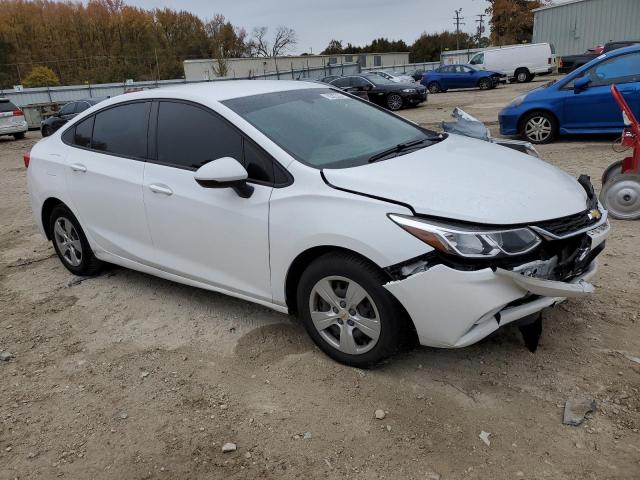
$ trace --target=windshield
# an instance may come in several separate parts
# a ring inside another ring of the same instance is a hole
[[[410,123],[367,103],[332,89],[313,88],[263,94],[222,101],[223,104],[238,114],[298,160],[315,168],[343,168],[367,164],[372,156],[401,144],[417,141],[425,141],[421,146],[429,146],[432,142],[427,132]]]

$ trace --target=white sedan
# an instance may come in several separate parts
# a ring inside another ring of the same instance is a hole
[[[340,362],[361,367],[372,366],[395,352],[407,339],[435,347],[461,347],[477,342],[508,322],[531,322],[536,313],[571,296],[586,295],[610,227],[587,179],[577,180],[541,160],[490,143],[454,135],[440,135],[326,85],[291,81],[233,81],[156,89],[107,99],[79,115],[63,128],[36,144],[25,159],[32,210],[40,231],[53,245],[65,268],[77,275],[93,275],[106,261],[185,284],[231,295],[300,317],[311,337],[323,351]]]

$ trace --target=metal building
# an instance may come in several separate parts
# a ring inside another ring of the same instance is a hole
[[[533,43],[547,42],[554,45],[558,56],[583,53],[588,49],[611,41],[640,39],[640,0],[572,0],[567,2],[540,8],[533,10],[534,14]]]

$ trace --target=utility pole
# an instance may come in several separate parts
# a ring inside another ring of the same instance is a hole
[[[459,42],[460,26],[465,24],[466,23],[460,21],[464,19],[465,18],[460,16],[461,11],[462,13],[462,8],[455,10],[454,24],[456,28],[456,50],[459,50]]]
[[[483,34],[485,30],[484,25],[484,18],[487,14],[477,14],[479,15],[475,15],[479,18],[475,20],[478,24],[477,35],[477,43],[479,44]]]

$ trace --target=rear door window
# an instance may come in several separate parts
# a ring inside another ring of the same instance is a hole
[[[167,165],[195,170],[209,162],[224,157],[231,157],[242,162],[242,135],[225,121],[206,109],[190,104],[175,102],[161,101],[159,107],[157,129],[157,162]]]
[[[64,105],[61,110],[60,109],[59,115],[63,116],[73,114],[76,107],[76,103],[75,102],[71,102]]]
[[[119,156],[142,159],[147,156],[147,136],[150,101],[120,105],[104,110],[96,114],[91,145],[92,149]]]
[[[336,79],[331,82],[331,84],[336,86],[340,88],[348,87],[350,83],[350,78],[348,77],[342,77]]]

